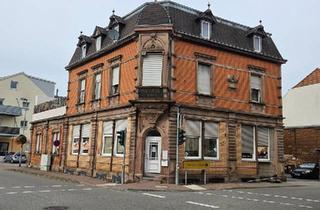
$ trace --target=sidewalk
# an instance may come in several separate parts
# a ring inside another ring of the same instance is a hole
[[[20,168],[16,165],[4,164],[0,164],[0,169],[19,172],[29,174],[47,177],[53,179],[87,185],[91,186],[100,187],[118,190],[146,191],[181,191],[210,190],[233,189],[240,189],[263,188],[293,187],[304,186],[320,186],[320,181],[301,180],[297,180],[280,183],[270,183],[266,182],[254,183],[215,183],[204,185],[189,185],[161,184],[156,181],[143,181],[136,183],[130,183],[122,185],[120,184],[108,183],[104,181],[94,178],[86,176],[82,176],[65,174],[57,172],[46,171],[42,171],[24,166]]]

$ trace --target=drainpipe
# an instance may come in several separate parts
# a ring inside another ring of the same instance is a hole
[[[96,168],[96,153],[97,139],[98,123],[98,115],[96,111],[95,114],[94,120],[95,124],[95,131],[94,135],[93,150],[92,166],[91,169],[91,175],[93,178],[94,171]]]
[[[179,131],[178,133],[180,126],[180,107],[178,107],[177,112],[177,123],[176,121],[177,125],[176,138],[176,167],[175,180],[175,184],[178,185],[179,183]]]

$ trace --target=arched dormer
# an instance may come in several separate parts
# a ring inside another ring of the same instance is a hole
[[[82,31],[81,34],[78,38],[79,40],[77,46],[81,48],[81,59],[85,58],[87,54],[87,50],[89,47],[90,44],[91,46],[92,41],[90,37],[82,34]]]
[[[248,38],[252,39],[252,42],[253,50],[258,53],[261,53],[263,48],[263,40],[267,35],[267,33],[265,31],[263,26],[260,20],[260,24],[257,26],[253,28],[248,31],[247,36]]]
[[[210,8],[210,4],[208,4],[208,8],[206,11],[199,13],[198,19],[196,20],[200,22],[200,28],[201,26],[200,32],[200,36],[205,39],[209,39],[211,38],[212,30],[212,25],[216,23],[216,19],[212,12]]]

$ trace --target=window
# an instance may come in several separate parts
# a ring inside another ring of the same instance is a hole
[[[36,137],[36,145],[35,152],[37,153],[41,153],[41,149],[42,139],[42,135],[41,134],[37,134]]]
[[[95,82],[94,83],[94,92],[93,99],[98,100],[96,99],[100,99],[101,95],[101,73],[97,74],[96,74],[94,78]]]
[[[185,134],[186,138],[185,145],[185,157],[190,159],[195,158],[201,158],[201,121],[198,121],[186,120],[185,125],[185,129],[186,133]]]
[[[143,59],[142,82],[142,86],[161,86],[162,82],[162,71],[163,55],[161,54],[147,54]]]
[[[72,151],[72,154],[88,154],[89,152],[90,144],[89,146],[90,132],[90,124],[86,124],[82,125],[78,125],[74,126],[73,131]],[[81,130],[81,134],[80,132]]]
[[[13,89],[17,90],[15,89],[17,89],[18,81],[14,81],[12,80],[10,84],[10,88]]]
[[[117,132],[122,130],[126,130],[127,126],[127,120],[117,120],[115,123],[115,132],[114,136],[116,137],[115,139],[114,150],[114,154],[117,156],[122,156],[124,151],[123,148],[124,150],[123,146],[120,145],[118,140],[118,136]]]
[[[210,30],[211,26],[210,28],[210,23],[206,21],[201,21],[201,37],[206,39],[210,39]]]
[[[73,132],[72,147],[72,154],[78,154],[79,148],[80,131],[80,125],[77,125],[73,127]]]
[[[117,67],[113,67],[112,70],[112,78],[111,91],[111,95],[114,95],[119,93],[119,81],[120,73],[119,75],[120,71],[120,66],[115,66]]]
[[[87,47],[85,43],[84,45],[81,46],[81,54],[82,58],[85,58],[86,56],[87,51]]]
[[[261,93],[262,85],[262,79],[260,75],[252,74],[251,73],[250,84],[251,100],[252,102],[261,103],[262,101]]]
[[[199,94],[210,95],[211,95],[211,65],[206,64],[198,63],[197,76],[197,91]]]
[[[30,103],[31,102],[25,101],[24,102],[23,100],[22,105],[24,108],[28,108]]]
[[[52,154],[59,154],[59,146],[56,147],[54,144],[56,140],[57,141],[60,142],[60,134],[59,132],[55,132],[53,133],[52,142]]]
[[[98,36],[96,39],[96,51],[99,51],[101,48],[101,40],[102,40],[101,36]]]
[[[219,149],[218,136],[218,123],[209,122],[205,122],[204,131],[203,150],[203,152],[204,158],[211,159],[219,159],[219,155],[218,153]]]
[[[103,127],[103,140],[102,151],[102,155],[111,156],[112,152],[112,147],[113,129],[113,121],[107,121],[109,122],[104,122]]]
[[[23,121],[25,120],[21,121],[20,122],[20,127],[22,128],[26,128],[28,125],[28,121]]]
[[[116,25],[114,28],[114,30],[118,32],[119,34],[119,25]]]
[[[84,77],[83,79],[81,79],[79,83],[80,83],[79,99],[79,103],[84,103],[85,101],[86,84],[86,81]]]
[[[4,98],[0,98],[0,105],[3,105]]]
[[[262,50],[262,40],[260,36],[254,35],[253,37],[253,41],[254,51],[257,52],[261,52]]]
[[[255,127],[251,126],[242,125],[241,127],[241,131],[242,153],[242,159],[245,160],[255,160],[255,134],[254,136],[255,131]]]
[[[257,130],[257,151],[258,160],[261,161],[269,161],[270,159],[270,138],[272,135],[272,129],[264,127],[258,127]]]

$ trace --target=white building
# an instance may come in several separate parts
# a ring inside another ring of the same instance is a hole
[[[3,77],[0,77],[0,154],[9,151],[18,151],[19,147],[14,142],[12,138],[20,134],[24,134],[30,142],[30,123],[32,116],[34,105],[38,104],[51,99],[54,97],[55,83],[50,81],[28,75],[23,72]],[[26,144],[26,150],[28,150],[28,144]]]

